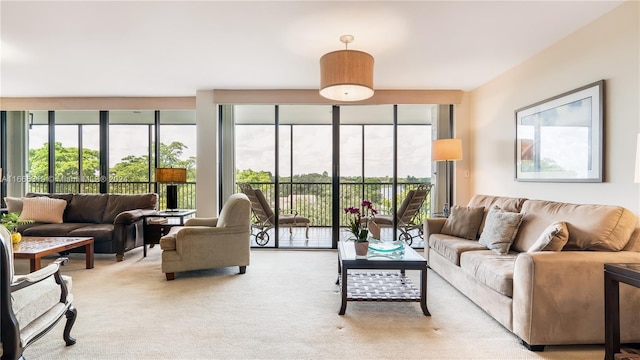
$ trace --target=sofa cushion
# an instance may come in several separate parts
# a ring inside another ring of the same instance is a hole
[[[464,251],[485,250],[486,248],[475,240],[463,239],[449,235],[443,234],[434,234],[429,237],[429,246],[431,250],[436,252],[456,265],[460,265],[460,256]]]
[[[477,194],[472,197],[467,206],[483,206],[485,210],[483,219],[479,228],[479,235],[483,231],[487,216],[489,211],[493,206],[497,206],[506,211],[513,212],[520,212],[523,205],[527,198],[518,198]]]
[[[114,224],[84,224],[84,226],[71,230],[68,234],[68,236],[79,237],[94,237],[94,243],[98,243],[103,242],[112,241],[113,237]]]
[[[35,197],[33,198],[24,198],[23,201],[22,211],[19,217],[19,221],[30,220],[35,222],[48,223],[62,223],[65,209],[68,203],[64,200],[45,197]]]
[[[24,236],[66,236],[71,231],[81,227],[86,226],[86,223],[71,223],[51,224],[47,224],[37,223],[21,231]]]
[[[513,252],[506,254],[498,254],[495,252],[486,250],[480,251],[469,251],[461,254],[460,265],[462,269],[476,280],[486,285],[499,293],[509,297],[513,297],[513,281],[514,267],[517,253]]]
[[[145,194],[109,194],[106,207],[103,214],[101,222],[110,224],[113,223],[117,215],[125,211],[140,209],[155,209],[157,204],[157,194],[153,193],[149,193]]]
[[[64,221],[80,223],[101,223],[104,211],[106,207],[109,194],[74,194],[68,207],[67,214],[67,219]]]
[[[473,240],[477,238],[478,231],[484,212],[484,207],[474,207],[452,206],[451,209],[451,213],[444,223],[441,233],[466,239]]]
[[[493,206],[487,216],[484,230],[480,236],[479,243],[485,246],[489,249],[497,252],[501,254],[507,254],[512,243],[513,243],[524,214],[520,213],[504,211],[497,206]]]
[[[8,196],[4,198],[6,206],[7,206],[7,212],[11,213],[14,212],[18,212],[18,213],[22,212],[23,205],[23,201],[22,198],[14,197],[8,197]]]
[[[512,248],[518,251],[527,251],[535,242],[548,225],[556,221],[562,221],[566,222],[569,234],[569,240],[562,250],[585,250],[618,251],[624,248],[635,229],[638,219],[632,212],[620,206],[589,204],[576,204],[537,200],[528,200],[523,204],[522,211],[526,213],[524,219]]]
[[[549,251],[561,251],[564,246],[567,242],[569,236],[567,227],[565,222],[559,221],[560,222],[555,222],[547,227],[532,246],[526,252]]]

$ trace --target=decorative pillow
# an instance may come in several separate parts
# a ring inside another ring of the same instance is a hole
[[[479,240],[479,243],[489,249],[502,254],[507,254],[511,245],[515,238],[519,227],[525,214],[523,213],[507,212],[494,205],[489,211],[486,219],[484,228]]]
[[[449,216],[446,220],[441,232],[443,234],[460,237],[465,239],[474,240],[477,238],[478,230],[484,215],[484,207],[464,207],[455,205],[451,207],[451,212]]]
[[[45,197],[34,197],[32,198],[23,198],[23,208],[19,218],[20,221],[25,220],[31,220],[35,222],[46,223],[62,223],[64,211],[68,203],[64,200]]]
[[[23,207],[23,203],[22,198],[10,197],[5,197],[4,199],[7,206],[7,212],[11,213],[12,212],[16,212],[20,213],[21,212]]]
[[[555,222],[547,227],[542,233],[531,247],[526,252],[549,251],[561,251],[564,246],[568,241],[569,237],[568,229],[565,222]]]

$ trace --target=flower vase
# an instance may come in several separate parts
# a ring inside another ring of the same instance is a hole
[[[354,244],[357,257],[358,256],[366,256],[368,252],[369,241],[355,241]]]
[[[22,238],[21,234],[17,232],[13,232],[15,233],[11,233],[11,237],[13,245],[14,244],[16,244],[20,242]]]

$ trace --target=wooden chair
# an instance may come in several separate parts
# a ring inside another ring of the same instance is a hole
[[[75,344],[76,340],[70,336],[70,332],[78,313],[72,303],[73,296],[69,292],[71,277],[61,275],[59,267],[67,262],[67,258],[59,258],[49,265],[41,269],[26,275],[14,275],[13,254],[13,247],[10,234],[4,227],[0,225],[0,257],[1,261],[0,288],[0,338],[2,345],[2,360],[9,359],[23,359],[23,350],[51,330],[63,316],[67,318],[63,334],[63,338],[67,346]]]
[[[254,189],[249,183],[237,183],[242,191],[249,199],[251,203],[251,208],[254,215],[254,220],[252,223],[252,228],[258,231],[254,236],[257,244],[264,247],[269,241],[269,236],[268,231],[276,226],[276,218],[274,213],[260,189]],[[289,227],[290,234],[292,234],[292,227],[297,226],[302,226],[306,227],[305,235],[307,240],[309,237],[309,227],[310,219],[299,215],[296,210],[292,210],[292,214],[278,214],[277,225]]]

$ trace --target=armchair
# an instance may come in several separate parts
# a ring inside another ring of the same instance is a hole
[[[184,226],[172,227],[169,233],[160,239],[160,246],[162,250],[162,270],[168,280],[175,280],[175,272],[180,272],[220,267],[239,266],[240,274],[244,274],[250,261],[251,209],[249,200],[245,194],[234,194],[226,201],[218,218],[193,218],[186,221]]]
[[[1,261],[0,290],[0,338],[2,345],[2,359],[23,359],[23,350],[51,330],[64,315],[67,319],[63,334],[63,338],[67,346],[75,344],[76,340],[69,335],[78,313],[72,303],[73,297],[69,291],[71,287],[71,278],[60,274],[60,265],[66,263],[67,259],[63,258],[58,259],[53,263],[39,270],[26,275],[14,275],[13,258],[13,250],[10,233],[4,227],[0,226],[0,257]]]

